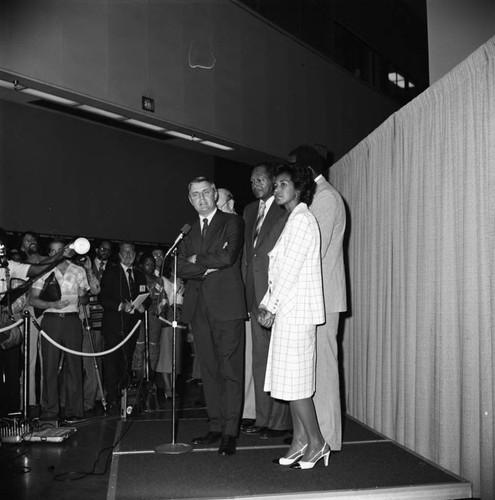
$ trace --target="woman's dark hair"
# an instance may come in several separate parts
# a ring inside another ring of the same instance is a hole
[[[155,260],[153,256],[150,252],[145,252],[139,257],[138,264],[139,268],[143,269],[142,268],[146,259],[151,259],[154,263],[155,261]]]
[[[306,203],[309,206],[312,202],[316,187],[311,170],[306,166],[300,163],[290,164],[285,163],[278,166],[276,173],[276,177],[284,173],[288,174],[296,190],[300,192],[300,202]]]

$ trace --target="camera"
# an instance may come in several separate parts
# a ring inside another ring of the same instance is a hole
[[[0,241],[0,268],[4,268],[8,267],[8,263],[7,252],[6,246],[2,243]]]

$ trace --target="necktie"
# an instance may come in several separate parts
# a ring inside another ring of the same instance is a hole
[[[105,268],[105,265],[103,261],[101,261],[99,265],[98,271],[100,279],[101,279],[102,276]]]
[[[131,267],[130,269],[129,267],[127,270],[128,275],[128,279],[129,287],[131,298],[134,296],[134,287],[135,285]]]
[[[258,237],[261,230],[262,225],[264,216],[265,208],[265,202],[262,200],[260,200],[260,203],[257,217],[256,222],[254,236],[253,245],[255,248],[257,241]]]
[[[205,218],[203,220],[203,226],[201,234],[202,238],[204,239],[206,232],[208,228],[208,220],[209,219]]]

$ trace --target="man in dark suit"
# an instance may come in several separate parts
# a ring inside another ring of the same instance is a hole
[[[110,349],[122,341],[129,333],[141,317],[144,310],[143,304],[137,308],[133,308],[132,302],[139,294],[147,292],[146,279],[143,273],[133,266],[136,255],[135,248],[132,243],[121,243],[119,252],[120,264],[106,268],[101,281],[100,302],[104,309],[102,324],[102,332],[105,343],[105,349]],[[107,400],[110,410],[116,410],[120,397],[120,389],[130,382],[132,377],[132,358],[139,331],[135,333],[128,342],[121,348],[104,357],[104,367],[105,377],[104,384]]]
[[[245,282],[247,306],[251,317],[252,345],[252,367],[254,382],[256,409],[256,424],[241,429],[244,433],[253,435],[258,433],[262,439],[281,437],[292,428],[290,409],[287,402],[274,399],[264,391],[264,382],[271,334],[271,330],[261,326],[258,321],[258,307],[268,288],[268,267],[269,263],[268,252],[273,248],[285,225],[288,216],[287,211],[274,203],[273,186],[276,164],[263,163],[253,169],[251,177],[251,186],[253,193],[257,200],[247,205],[244,211],[245,231],[245,238],[242,269]]]
[[[188,236],[181,242],[178,252],[178,275],[187,280],[182,316],[183,321],[190,322],[199,358],[208,413],[210,421],[210,430],[207,435],[193,439],[193,444],[210,444],[220,441],[219,454],[230,455],[235,453],[244,389],[243,379],[244,369],[244,321],[246,314],[244,290],[240,266],[240,259],[243,243],[243,221],[240,216],[222,212],[216,208],[217,191],[215,185],[204,177],[193,179],[188,188],[189,199],[199,216],[198,220],[194,223]]]

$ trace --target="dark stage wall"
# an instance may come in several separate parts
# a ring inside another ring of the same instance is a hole
[[[187,184],[194,176],[203,175],[215,178],[215,158],[167,145],[161,141],[41,109],[0,100],[0,225],[8,230],[20,231],[30,229],[43,233],[133,240],[138,241],[171,243],[184,223],[194,220],[195,214],[187,198]]]

